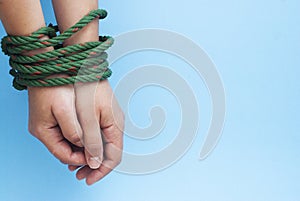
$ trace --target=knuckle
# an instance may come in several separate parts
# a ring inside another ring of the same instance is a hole
[[[80,144],[81,143],[82,135],[80,132],[76,131],[75,131],[70,135],[69,139],[72,143],[76,144]]]
[[[33,135],[34,131],[33,127],[29,124],[28,127],[28,132]]]
[[[122,132],[124,129],[125,115],[123,112],[122,112],[121,122],[122,128]]]
[[[116,165],[119,165],[122,161],[122,157],[121,157],[116,161]]]
[[[72,161],[73,163],[71,164],[78,164],[82,163],[79,158],[76,158],[72,159]],[[69,162],[68,164],[70,164]]]
[[[120,119],[123,123],[125,120],[125,114],[122,110],[120,113]]]
[[[115,124],[116,123],[118,130],[119,128],[122,132],[124,128],[125,117],[125,113],[121,110],[115,115],[114,120]]]
[[[29,133],[35,136],[40,136],[43,132],[43,128],[42,127],[38,125],[33,125],[31,123],[28,127],[28,129]]]
[[[49,150],[60,162],[64,164],[68,164],[68,162],[67,157],[61,156],[59,152],[60,151],[55,148],[51,150]]]
[[[122,162],[122,152],[120,152],[116,158],[115,163],[116,167],[117,166]]]
[[[66,104],[62,104],[56,107],[56,112],[54,112],[58,115],[64,115],[70,112],[69,106],[65,105]]]
[[[65,165],[69,164],[68,163],[68,161],[67,160],[63,158],[64,159],[60,159],[60,162]]]
[[[117,166],[122,162],[122,157],[121,157],[117,159],[115,163],[116,167]]]

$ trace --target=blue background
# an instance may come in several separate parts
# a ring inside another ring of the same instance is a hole
[[[52,156],[41,143],[27,132],[28,108],[26,92],[15,91],[11,86],[12,79],[8,74],[8,58],[0,54],[0,93],[1,131],[0,150],[1,154],[0,189],[0,201],[52,201],[79,200],[158,201],[172,200],[205,201],[267,201],[293,201],[300,200],[300,138],[299,134],[300,128],[300,85],[299,80],[300,68],[300,1],[294,0],[233,0],[223,1],[219,0],[153,1],[126,0],[128,1],[100,1],[100,6],[109,10],[109,17],[101,25],[101,33],[115,35],[132,30],[144,28],[159,28],[171,30],[185,35],[204,49],[214,61],[222,78],[226,92],[227,106],[226,122],[221,140],[212,154],[204,161],[198,161],[199,151],[209,124],[210,110],[210,102],[208,93],[203,81],[191,78],[199,88],[195,95],[201,100],[201,124],[197,138],[189,151],[182,159],[166,170],[151,175],[133,176],[114,172],[96,185],[89,187],[75,179],[75,175],[71,173]],[[161,89],[144,90],[133,99],[131,107],[140,109],[131,111],[132,118],[136,120],[138,125],[144,126],[149,123],[147,112],[150,106],[156,104],[166,105],[168,122],[167,126],[176,127],[179,113],[169,111],[179,109],[174,99]],[[114,75],[111,79],[113,88],[121,76],[133,66],[152,63],[167,64],[193,77],[192,71],[181,69],[183,65],[178,59],[169,59],[170,55],[156,52],[148,53],[156,56],[153,62],[147,52],[131,55],[113,65]],[[157,149],[156,143],[147,142],[144,149],[138,150],[140,141],[133,141],[126,136],[124,149],[145,152]],[[55,20],[50,1],[42,0],[47,24]],[[5,36],[4,27],[0,27],[0,35]],[[155,98],[158,93],[166,99]]]

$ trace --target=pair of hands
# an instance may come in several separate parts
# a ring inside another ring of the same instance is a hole
[[[69,170],[73,171],[78,169],[76,176],[79,180],[86,179],[86,183],[90,185],[100,180],[119,164],[122,156],[123,140],[124,116],[115,98],[112,90],[107,80],[96,83],[89,83],[70,85],[55,87],[28,87],[29,103],[29,131],[45,145],[52,154],[64,164],[68,164]]]

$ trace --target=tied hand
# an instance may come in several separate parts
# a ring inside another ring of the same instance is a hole
[[[86,178],[87,185],[91,185],[100,180],[114,169],[121,162],[123,143],[124,115],[115,98],[109,83],[105,80],[98,83],[88,83],[75,85],[75,91],[72,85],[48,88],[32,87],[28,88],[29,100],[29,131],[43,143],[53,155],[63,163],[68,164],[71,171],[79,169],[76,175],[79,180]]]
[[[86,178],[86,182],[89,186],[101,179],[114,169],[121,161],[123,144],[124,115],[115,98],[112,90],[107,80],[96,83],[75,84],[76,102],[77,115],[83,131],[83,138],[82,136],[84,147],[86,160],[88,165],[83,166],[73,165],[69,165],[69,169],[73,171],[79,168],[76,176],[79,180]]]

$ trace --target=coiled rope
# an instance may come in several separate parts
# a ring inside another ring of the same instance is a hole
[[[79,31],[96,18],[103,19],[107,16],[107,12],[102,9],[98,9],[92,11],[67,30],[59,35],[55,34],[58,32],[58,27],[50,24],[48,27],[44,27],[28,36],[6,36],[2,39],[1,44],[2,50],[6,55],[10,56],[9,63],[12,68],[9,73],[14,77],[13,84],[14,87],[19,90],[23,90],[30,86],[46,87],[57,86],[72,84],[76,82],[92,82],[106,79],[111,76],[112,71],[108,68],[107,55],[105,52],[113,43],[113,38],[109,36],[99,36],[99,41],[93,42],[89,42],[63,47],[63,42]],[[42,48],[50,47],[54,47],[53,51],[38,54],[31,56],[24,56],[25,52]],[[61,74],[69,75],[62,77],[52,76]],[[46,36],[50,38],[46,40],[41,40]]]

